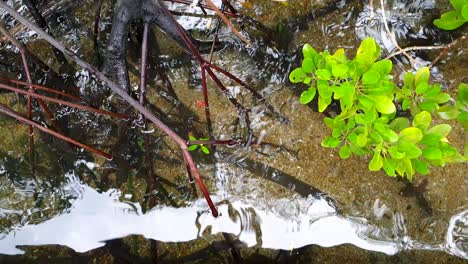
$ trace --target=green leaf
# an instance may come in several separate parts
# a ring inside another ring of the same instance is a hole
[[[433,147],[429,147],[424,149],[423,148],[422,153],[423,157],[429,160],[437,160],[442,158],[442,153],[440,149],[438,148]]]
[[[375,102],[367,96],[363,95],[359,95],[357,98],[360,104],[366,108],[370,108],[374,106]]]
[[[402,110],[406,111],[409,107],[410,107],[411,103],[410,99],[406,98],[405,98],[402,103]]]
[[[381,78],[380,73],[374,70],[369,70],[363,75],[362,80],[362,84],[365,85],[373,85],[377,83],[380,79]]]
[[[377,171],[381,169],[383,165],[383,159],[379,152],[375,152],[372,159],[371,160],[368,167],[370,171]]]
[[[357,51],[356,58],[358,60],[367,60],[367,57],[370,61],[368,62],[372,63],[373,62],[380,57],[381,48],[378,46],[374,39],[369,37],[369,38],[364,39],[361,43]]]
[[[450,125],[446,124],[440,124],[435,126],[430,129],[429,129],[428,133],[433,133],[438,135],[442,138],[445,138],[450,132],[452,128]]]
[[[309,44],[305,44],[302,49],[303,57],[306,58],[312,59],[318,54],[314,48],[310,45]]]
[[[318,79],[323,80],[327,80],[327,81],[331,79],[331,74],[329,70],[327,69],[317,69],[315,73]]]
[[[443,14],[442,15],[440,19],[437,19],[433,21],[434,25],[435,25],[440,28],[446,30],[453,30],[461,26],[465,23],[465,20],[458,11],[451,11]]]
[[[409,126],[410,122],[408,118],[402,117],[398,117],[391,121],[389,125],[392,130],[398,132]]]
[[[384,114],[390,114],[396,111],[396,108],[392,100],[387,97],[381,96],[377,97],[375,97],[376,99],[376,104],[375,106],[377,111]]]
[[[390,129],[386,129],[381,132],[380,133],[385,141],[392,143],[397,142],[399,138],[397,133]]]
[[[339,156],[343,159],[348,159],[346,158],[350,157],[351,153],[350,147],[348,145],[344,145],[340,148],[339,152]]]
[[[302,70],[306,73],[312,73],[314,71],[315,67],[314,61],[310,58],[305,58],[302,62]]]
[[[204,145],[200,145],[201,149],[203,153],[208,155],[209,153],[210,155],[210,150],[206,147]]]
[[[428,67],[422,67],[416,72],[414,80],[416,88],[417,86],[423,83],[428,83],[430,75],[430,72]]]
[[[389,148],[388,151],[390,153],[391,157],[398,160],[399,159],[403,159],[401,158],[405,157],[405,153],[400,151],[399,150],[397,146],[393,146]]]
[[[323,98],[325,97],[319,96],[318,99],[318,108],[319,112],[323,112],[331,102],[331,97]]]
[[[347,65],[343,64],[335,64],[337,65],[332,65],[332,73],[334,77],[338,78],[342,78],[346,77],[349,69]]]
[[[423,138],[420,142],[422,145],[429,146],[433,146],[437,145],[440,142],[442,138],[439,134],[431,133],[426,133]]]
[[[414,74],[410,72],[407,72],[404,76],[404,86],[411,90],[413,89],[414,85]]]
[[[468,105],[468,84],[462,83],[460,83],[458,87],[457,100],[457,102],[461,104],[462,105]]]
[[[390,176],[395,177],[396,175],[395,171],[397,167],[397,161],[393,159],[385,158],[383,160],[383,168],[386,174]]]
[[[328,148],[336,148],[340,143],[341,142],[337,139],[332,137],[326,137],[321,143],[322,146]]]
[[[366,146],[368,139],[367,135],[365,134],[358,134],[356,143],[359,147],[363,147]]]
[[[421,130],[419,128],[415,127],[410,127],[403,129],[399,134],[399,140],[404,142],[417,143],[423,138],[423,134]]]
[[[197,149],[199,146],[200,145],[193,145],[189,146],[188,150],[189,148],[189,151],[193,151]]]
[[[319,95],[324,98],[328,98],[331,97],[333,91],[332,90],[329,85],[329,82],[324,80],[318,80],[317,83],[317,87]]]
[[[451,120],[455,119],[459,116],[460,112],[456,107],[450,105],[446,105],[441,107],[436,110],[436,114],[441,118],[447,120]]]
[[[306,73],[301,69],[303,68],[296,68],[290,73],[289,78],[290,82],[293,83],[298,83],[303,82],[306,77],[307,77]]]
[[[424,82],[422,83],[420,83],[416,88],[416,94],[419,95],[423,94],[429,87],[429,84]]]
[[[405,154],[405,158],[414,159],[412,158],[417,158],[422,155],[422,150],[415,145],[416,144],[404,142],[398,144],[398,151],[400,152],[404,152]]]
[[[455,11],[461,11],[463,6],[466,2],[466,0],[450,0],[450,2]]]
[[[392,69],[392,61],[387,59],[382,60],[378,61],[372,65],[371,70],[374,70],[385,76],[386,75],[390,74],[390,73]]]
[[[465,21],[468,21],[468,4],[464,4],[466,5],[463,5],[461,12],[461,14]]]
[[[327,117],[326,116],[323,120],[326,125],[331,129],[334,129],[335,127],[335,120],[331,118]]]
[[[438,108],[438,104],[434,102],[426,101],[418,104],[418,107],[422,110],[430,112],[434,112],[434,110]]]
[[[413,126],[418,128],[422,131],[426,131],[429,127],[432,121],[432,118],[429,112],[425,111],[422,111],[415,116],[413,122]]]
[[[189,135],[189,141],[197,141],[197,140],[193,135]]]
[[[316,89],[314,87],[310,87],[310,88],[302,93],[299,99],[299,102],[302,104],[307,104],[312,101],[316,94]]]
[[[423,175],[425,175],[429,173],[428,164],[426,161],[422,161],[417,159],[415,159],[411,161],[413,161],[413,165],[414,167],[417,172]]]

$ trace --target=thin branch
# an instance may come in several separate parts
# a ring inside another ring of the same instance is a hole
[[[17,80],[9,79],[0,77],[1,80],[4,80],[8,82],[18,84],[27,86],[31,86],[36,90],[41,90],[59,95],[64,97],[68,97],[68,98],[80,101],[82,99],[81,98],[76,96],[65,93],[54,89],[39,85],[35,84],[29,84],[29,83]]]
[[[0,89],[3,89],[18,93],[25,95],[30,96],[33,98],[40,99],[47,101],[53,102],[59,104],[64,105],[83,110],[96,113],[107,115],[112,117],[124,119],[130,118],[126,115],[125,115],[95,108],[74,103],[51,97],[20,89],[0,83]]]
[[[34,127],[39,130],[49,134],[58,138],[62,140],[84,149],[102,156],[108,159],[112,159],[111,155],[76,141],[63,135],[59,133],[49,129],[33,121],[10,109],[6,106],[0,103],[0,112],[5,114],[21,122]]]
[[[179,3],[187,5],[191,5],[193,2],[189,0],[165,0],[163,1],[175,3]],[[238,16],[238,15],[232,12],[224,11],[224,15],[234,18],[237,18]],[[197,6],[201,7],[200,6],[204,8],[204,9],[208,9],[213,11],[211,7],[207,5],[205,5],[201,4]]]
[[[400,47],[395,37],[391,32],[388,26],[387,21],[385,7],[384,0],[380,0],[382,16],[386,32],[390,39],[402,54],[404,54],[410,61],[413,65],[416,63],[414,59],[405,51]]]
[[[33,30],[44,39],[71,58],[80,66],[96,76],[96,78],[105,83],[112,91],[118,95],[153,123],[157,127],[165,133],[178,144],[183,154],[185,160],[189,165],[193,175],[204,195],[214,217],[218,217],[218,212],[211,199],[189,152],[185,140],[178,136],[175,132],[162,122],[137,101],[129,95],[120,87],[108,78],[101,72],[97,70],[91,65],[82,59],[75,53],[70,50],[53,38],[47,33],[22,16],[2,1],[0,1],[0,7],[18,20],[32,30]]]
[[[235,27],[223,13],[217,7],[211,0],[205,0],[205,1],[209,7],[210,6],[213,11],[218,15],[237,37],[238,37],[244,42],[248,45],[250,46],[251,44]]]
[[[421,50],[430,50],[443,49],[449,47],[447,46],[413,46],[415,47],[410,47],[404,48],[398,51],[392,53],[385,58],[385,59],[389,59],[397,55],[408,52],[408,51]]]

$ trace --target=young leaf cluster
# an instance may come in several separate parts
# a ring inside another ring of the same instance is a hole
[[[333,132],[321,142],[322,146],[329,148],[339,148],[339,156],[344,159],[354,154],[358,156],[367,155],[372,157],[369,163],[369,170],[376,171],[383,169],[389,176],[405,176],[411,180],[416,172],[426,175],[429,171],[429,165],[442,166],[449,162],[461,162],[465,160],[448,141],[447,136],[452,126],[445,124],[433,126],[431,113],[445,108],[441,105],[449,101],[451,96],[441,91],[440,84],[429,85],[429,68],[423,68],[415,73],[406,73],[403,88],[399,89],[391,79],[392,62],[388,60],[379,60],[381,49],[372,38],[366,38],[361,44],[354,59],[348,60],[342,48],[332,54],[327,51],[319,53],[308,44],[304,46],[302,51],[304,58],[301,66],[293,70],[289,76],[291,83],[305,83],[308,87],[301,95],[299,100],[301,104],[307,104],[317,97],[319,111],[324,112],[334,99],[339,101],[341,113],[333,118],[325,118],[324,122]],[[397,117],[397,107],[410,112],[413,118]],[[466,110],[459,110],[460,106],[455,105],[457,110],[450,109],[450,111],[458,111],[466,116]]]
[[[445,13],[441,15],[441,18],[434,20],[433,24],[442,29],[447,30],[453,30],[462,26],[466,22],[468,21],[468,0],[450,0],[453,10]]]
[[[190,150],[188,151],[194,151],[199,148],[200,148],[203,153],[208,155],[209,153],[210,155],[210,150],[203,144],[191,144],[188,149]],[[192,135],[189,135],[189,142],[203,141],[207,141],[210,139],[206,138],[202,138],[198,139]]]

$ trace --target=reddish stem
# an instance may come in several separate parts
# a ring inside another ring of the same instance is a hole
[[[0,104],[0,112],[1,112],[19,121],[28,125],[36,128],[39,130],[49,134],[69,143],[97,154],[102,156],[108,159],[112,159],[111,155],[99,150],[98,150],[86,145],[67,137],[59,133],[49,129],[33,121],[10,109],[6,106],[2,104]]]
[[[3,89],[22,94],[30,96],[34,98],[42,99],[48,101],[64,105],[83,110],[96,113],[107,115],[113,117],[124,119],[130,118],[126,115],[111,112],[94,108],[88,106],[84,106],[79,104],[73,103],[66,101],[50,97],[23,90],[0,83],[0,88]]]
[[[17,80],[9,79],[0,77],[0,79],[2,79],[8,82],[27,86],[31,86],[36,90],[40,90],[53,93],[61,96],[80,101],[81,99],[80,97],[68,94],[54,89],[39,85],[35,84],[29,84],[29,83]]]

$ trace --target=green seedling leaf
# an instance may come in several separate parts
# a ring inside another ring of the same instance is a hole
[[[383,159],[379,152],[375,152],[372,159],[371,160],[368,167],[370,171],[377,171],[381,169],[383,165]]]
[[[363,95],[359,95],[357,98],[360,104],[365,108],[369,108],[373,107],[375,103],[374,100],[373,100],[367,96]]]
[[[417,143],[422,140],[423,136],[423,134],[421,130],[419,128],[415,127],[410,127],[403,129],[399,134],[399,140],[405,142],[413,143]]]
[[[197,149],[199,146],[200,145],[192,145],[188,147],[189,151],[193,151]]]
[[[458,115],[459,117],[460,111],[455,107],[450,105],[446,105],[441,107],[436,110],[436,114],[441,118],[445,120],[450,120],[457,119]]]
[[[455,11],[461,11],[463,7],[466,2],[466,0],[450,0],[450,2]]]
[[[318,54],[314,48],[309,44],[305,44],[303,47],[302,51],[303,55],[304,58],[313,59],[314,59],[315,56],[318,55]]]
[[[426,111],[422,111],[415,116],[413,122],[413,126],[418,128],[422,131],[426,131],[429,127],[432,121],[432,118],[430,113]]]
[[[210,155],[210,150],[205,146],[204,145],[200,145],[201,149],[201,150],[203,153],[208,155],[209,153]]]
[[[465,20],[458,11],[451,11],[443,14],[442,15],[440,19],[436,19],[433,23],[438,27],[445,30],[453,30],[461,26],[465,23]]]
[[[428,67],[421,67],[416,73],[414,78],[415,86],[418,87],[418,85],[419,85],[423,83],[428,83],[430,75],[430,72]]]
[[[306,73],[312,73],[314,71],[315,67],[315,66],[314,62],[312,58],[305,58],[302,62],[302,67],[301,65],[302,70]]]
[[[339,156],[343,159],[347,159],[351,154],[351,150],[349,146],[348,145],[344,145],[340,148],[339,152]]]
[[[398,151],[400,152],[404,152],[405,154],[405,158],[407,158],[412,159],[417,158],[422,155],[422,153],[421,149],[416,146],[416,145],[412,143],[403,142],[398,144]]]
[[[391,98],[380,96],[379,97],[375,97],[376,99],[376,104],[375,106],[377,111],[384,114],[390,114],[395,112],[396,110],[396,108]]]
[[[428,133],[431,133],[439,135],[442,139],[446,137],[450,132],[452,128],[450,125],[446,124],[439,124],[429,129]]]
[[[371,66],[371,70],[374,70],[385,76],[386,75],[390,74],[390,73],[392,69],[392,61],[387,59],[382,60],[378,61]]]
[[[388,151],[393,159],[401,159],[405,157],[405,153],[404,152],[400,152],[397,146],[393,146],[389,148]]]
[[[393,159],[385,158],[383,160],[383,168],[386,174],[392,177],[395,177],[396,175],[395,171],[397,167],[397,161]]]
[[[424,82],[422,83],[420,83],[416,88],[416,94],[419,95],[423,94],[429,87],[429,84]]]
[[[464,4],[466,5],[463,5],[461,12],[461,14],[463,18],[466,21],[464,22],[468,21],[468,4]]]
[[[381,132],[380,133],[383,139],[388,142],[393,143],[398,141],[399,137],[397,133],[392,130],[388,128],[389,129],[386,129]]]
[[[421,174],[424,175],[428,174],[429,173],[428,164],[426,161],[422,161],[418,159],[414,159],[413,161],[413,165],[416,171]]]
[[[303,82],[306,77],[307,77],[306,73],[301,69],[303,68],[296,68],[290,73],[289,78],[290,82],[293,83],[298,83]]]
[[[340,142],[338,139],[331,137],[326,137],[321,143],[322,146],[328,148],[335,148],[339,146]]]
[[[322,80],[326,80],[327,81],[331,79],[331,74],[329,70],[327,69],[317,69],[315,73],[318,79]]]
[[[377,83],[380,79],[381,78],[380,73],[374,70],[369,70],[363,75],[362,80],[363,85],[373,85]]]
[[[440,149],[438,148],[433,147],[429,147],[422,150],[422,156],[427,159],[430,160],[438,160],[442,158],[442,153]]]
[[[366,134],[358,134],[356,143],[359,147],[363,147],[366,146],[367,142],[368,142],[368,138]]]
[[[404,87],[408,88],[408,89],[412,90],[414,86],[414,76],[411,72],[407,72],[404,76]]]
[[[456,99],[458,103],[459,103],[462,105],[468,105],[468,84],[462,83],[460,83],[460,85],[458,87],[457,99]]]
[[[319,112],[323,112],[328,106],[331,102],[332,98],[330,97],[325,98],[321,96],[319,96],[318,101],[318,108]]]
[[[332,65],[332,75],[337,78],[343,78],[347,77],[347,74],[349,69],[347,65],[343,64],[338,64],[336,65]]]
[[[326,125],[331,129],[334,129],[335,127],[335,120],[331,118],[327,117],[326,116],[323,120]]]
[[[319,95],[324,98],[328,98],[332,96],[332,92],[333,92],[330,86],[329,87],[329,82],[324,80],[318,80],[317,83],[317,87]]]
[[[392,130],[398,132],[409,126],[410,122],[408,118],[402,117],[398,117],[391,121],[389,125]]]
[[[302,93],[299,99],[299,102],[302,104],[307,104],[312,101],[316,94],[316,89],[314,87],[310,87],[310,88]]]
[[[433,133],[427,133],[429,134],[425,134],[423,138],[420,142],[422,145],[429,146],[434,146],[438,145],[442,138],[439,134]]]

